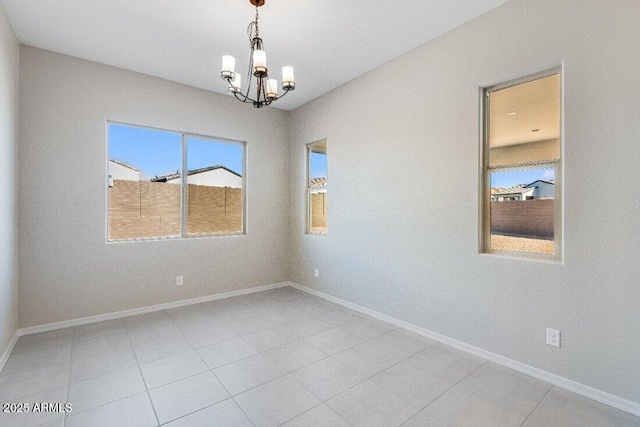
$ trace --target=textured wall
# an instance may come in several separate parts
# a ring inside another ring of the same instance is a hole
[[[0,358],[3,354],[18,327],[18,262],[17,251],[18,243],[17,198],[18,191],[17,168],[18,144],[18,100],[19,78],[19,45],[0,2],[0,170],[5,178],[0,188]]]
[[[20,260],[20,324],[25,327],[280,282],[289,279],[286,249],[288,245],[288,113],[275,109],[256,110],[239,103],[233,98],[139,74],[22,45],[21,49],[20,142]],[[106,128],[108,120],[196,133],[247,142],[247,234],[238,236],[141,242],[106,243],[107,178]],[[184,287],[175,287],[176,275],[184,275]]]
[[[294,281],[484,349],[640,403],[640,340],[636,339],[640,326],[640,262],[640,199],[635,196],[640,178],[640,142],[639,75],[640,1],[514,0],[384,65],[299,108],[292,113],[291,178],[291,252]],[[564,249],[562,262],[546,262],[479,254],[479,88],[564,62]],[[329,229],[326,236],[305,235],[305,144],[325,138],[332,147],[330,168],[332,201],[328,214]],[[545,327],[562,330],[562,349],[545,346]],[[320,278],[314,278],[313,267],[320,268]],[[392,82],[413,82],[402,86]]]

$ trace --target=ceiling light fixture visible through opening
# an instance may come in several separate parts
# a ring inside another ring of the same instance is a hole
[[[283,94],[278,97],[278,83],[276,79],[269,78],[265,53],[262,40],[259,36],[259,30],[258,21],[259,17],[258,8],[264,5],[265,0],[249,0],[255,7],[256,13],[254,21],[249,24],[247,31],[249,37],[250,47],[249,69],[247,74],[246,87],[242,90],[242,80],[240,74],[235,72],[235,58],[228,55],[223,56],[221,76],[228,84],[228,90],[241,102],[251,102],[255,108],[261,108],[284,96],[295,89],[293,67],[285,65],[282,69],[282,86]],[[255,88],[255,98],[250,97],[251,88]],[[257,79],[252,85],[253,77]]]
[[[518,114],[517,111],[512,111],[506,114],[509,116],[514,116]]]

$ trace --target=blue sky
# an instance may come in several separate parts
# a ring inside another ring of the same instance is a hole
[[[316,153],[310,152],[310,179],[323,177],[327,177],[327,154]]]
[[[137,168],[150,177],[165,175],[181,170],[182,159],[181,152],[181,135],[157,130],[136,128],[114,124],[109,124],[109,159],[119,160]],[[222,143],[217,143],[207,140],[189,137],[187,141],[188,149],[187,161],[189,170],[218,165],[222,165],[242,175],[242,146],[234,144]]]
[[[508,188],[520,184],[528,184],[538,180],[555,180],[554,172],[555,172],[553,168],[546,168],[544,169],[535,169],[514,171],[502,172],[495,172],[491,173],[491,187],[501,187]]]

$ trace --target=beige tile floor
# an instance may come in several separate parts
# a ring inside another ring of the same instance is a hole
[[[0,426],[233,426],[334,426],[491,426],[581,426],[640,426],[638,418],[566,391],[289,287],[274,290],[20,338],[0,376],[0,403],[70,402],[74,407],[71,413],[0,413]]]

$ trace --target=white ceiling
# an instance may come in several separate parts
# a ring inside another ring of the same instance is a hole
[[[225,94],[227,84],[219,77],[222,55],[231,54],[237,59],[236,69],[244,72],[248,65],[249,48],[246,27],[254,19],[254,7],[246,0],[0,0],[21,43],[150,75]],[[365,1],[325,0],[319,1],[297,0],[266,0],[266,5],[260,8],[260,33],[265,45],[268,66],[281,81],[280,70],[283,65],[291,65],[295,68],[296,90],[273,105],[286,110],[293,109],[370,70],[502,4],[508,0],[375,0]]]

